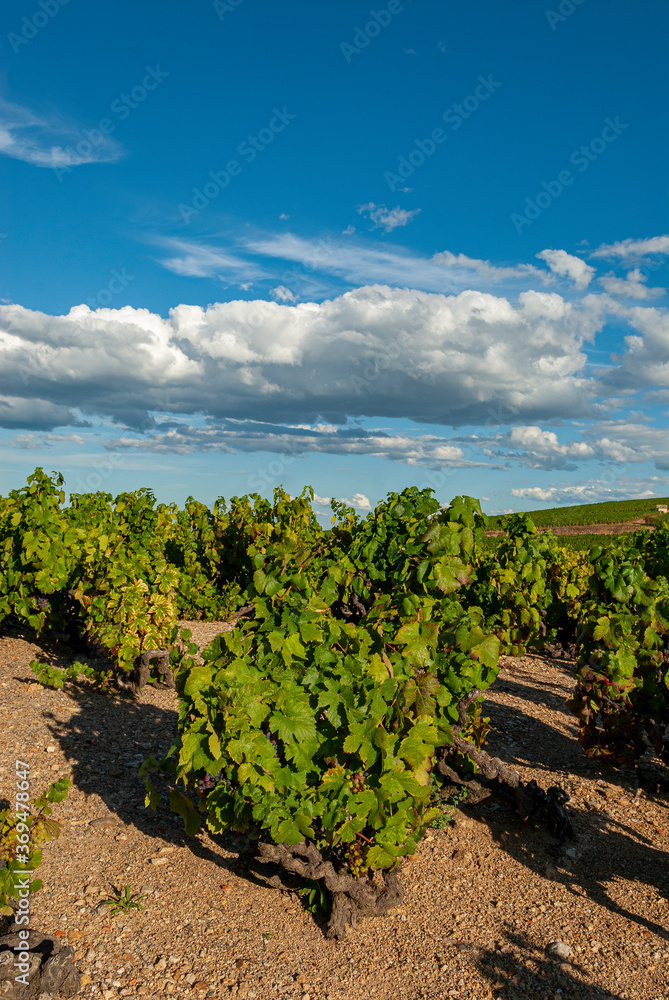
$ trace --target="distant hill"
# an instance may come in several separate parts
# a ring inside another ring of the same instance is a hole
[[[669,520],[669,515],[659,515],[655,506],[663,504],[669,506],[669,498],[652,498],[636,499],[550,508],[526,512],[537,526],[558,526],[623,523],[657,514],[657,520]],[[501,528],[505,515],[494,515],[489,518],[489,528]]]

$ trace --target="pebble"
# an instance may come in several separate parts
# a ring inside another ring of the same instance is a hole
[[[90,975],[84,973],[80,975],[80,985],[83,987],[90,984],[93,981]]]
[[[92,829],[99,830],[106,830],[114,828],[118,825],[119,821],[116,817],[110,816],[106,816],[92,820],[89,825]]]
[[[52,745],[48,745],[47,747],[46,745],[45,751],[48,753],[54,753],[56,752],[56,748]]]
[[[155,971],[164,971],[167,965],[167,959],[163,956],[158,959],[155,963],[153,967]]]
[[[550,955],[563,960],[569,958],[572,952],[572,950],[570,946],[560,941],[554,941],[548,944],[547,950]]]

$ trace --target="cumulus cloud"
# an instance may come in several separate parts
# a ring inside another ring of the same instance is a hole
[[[651,254],[669,254],[669,234],[655,237],[637,240],[629,238],[609,245],[604,244],[592,252],[591,256],[603,258],[616,258],[623,259],[631,257],[641,257]]]
[[[520,426],[485,437],[474,435],[452,437],[451,443],[508,464],[513,462],[528,468],[572,471],[587,462],[597,461],[602,464],[651,463],[660,471],[669,470],[669,437],[665,429],[631,415],[624,419],[595,421],[582,428],[579,439],[560,441],[556,432],[544,430],[538,426]]]
[[[369,218],[373,223],[373,228],[382,228],[386,232],[390,232],[396,228],[406,226],[420,211],[420,209],[410,210],[406,210],[397,205],[394,209],[389,209],[384,205],[379,205],[372,202],[361,206],[357,209],[359,214],[367,214]]]
[[[555,432],[544,430],[536,425],[514,427],[508,433],[496,435],[487,446],[483,441],[480,445],[484,454],[510,460],[515,460],[530,468],[553,469],[575,469],[578,463],[593,458],[596,454],[593,446],[584,440],[578,441],[560,442]]]
[[[545,261],[552,272],[560,276],[567,277],[573,281],[577,289],[582,290],[588,286],[595,272],[595,268],[589,265],[580,258],[560,249],[546,249],[536,254],[536,257]]]
[[[595,381],[584,374],[587,359],[582,344],[595,335],[598,320],[552,293],[524,291],[514,306],[505,298],[472,290],[449,296],[370,285],[321,303],[280,304],[268,301],[231,301],[206,307],[179,305],[166,318],[128,306],[115,310],[76,306],[66,316],[51,316],[14,305],[0,306],[0,391],[16,396],[13,406],[0,411],[15,426],[41,426],[46,430],[63,423],[74,406],[85,416],[107,417],[129,428],[150,429],[152,413],[168,410],[174,414],[311,424],[320,420],[342,425],[351,417],[404,417],[416,422],[460,426],[489,422],[533,424],[548,419],[604,416]]]
[[[649,487],[647,481],[620,481],[613,485],[607,480],[595,480],[580,484],[563,484],[547,487],[512,488],[510,492],[513,497],[536,500],[549,503],[553,506],[583,504],[658,496],[657,490]]]
[[[640,269],[636,268],[628,272],[625,278],[619,278],[611,273],[603,276],[598,279],[607,293],[613,296],[634,298],[639,300],[644,299],[648,300],[661,297],[665,294],[666,289],[658,287],[648,287],[646,283],[648,278]]]
[[[635,332],[625,336],[625,352],[617,359],[619,365],[603,374],[602,383],[615,389],[629,391],[653,387],[657,389],[669,389],[669,311],[655,307],[639,306],[627,307],[610,299],[605,305],[614,314],[624,319]]]
[[[106,135],[98,142],[94,144],[88,141],[83,130],[73,122],[67,121],[61,116],[49,116],[36,114],[27,107],[0,100],[0,154],[40,167],[53,168],[68,168],[94,162],[115,162],[123,156],[123,149],[117,141]]]

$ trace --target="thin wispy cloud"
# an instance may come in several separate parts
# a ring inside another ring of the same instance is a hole
[[[496,266],[487,261],[443,251],[429,257],[418,254],[399,245],[387,244],[382,245],[362,238],[348,239],[335,238],[309,239],[290,233],[265,233],[239,238],[234,244],[235,252],[279,261],[281,270],[285,269],[285,262],[291,262],[308,271],[334,277],[355,286],[378,283],[444,293],[509,283],[517,288],[533,284],[546,285],[554,280],[552,273],[529,264],[510,266]],[[265,259],[263,266],[269,269],[270,265]]]
[[[174,256],[158,261],[162,266],[176,274],[187,277],[216,278],[226,283],[247,282],[270,276],[257,262],[222,249],[201,243],[177,239],[165,239],[160,242],[165,248],[174,252]]]
[[[641,257],[654,254],[669,254],[669,234],[643,239],[634,239],[630,238],[611,244],[604,244],[592,252],[591,256],[597,258],[618,258],[622,260],[632,257]]]
[[[124,155],[123,146],[108,135],[100,134],[100,140],[95,144],[87,140],[83,128],[59,115],[40,115],[26,107],[0,99],[0,154],[43,168],[56,168],[73,167],[91,163],[117,162]]]

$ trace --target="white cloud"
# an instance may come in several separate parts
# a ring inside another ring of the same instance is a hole
[[[351,456],[370,456],[415,467],[438,469],[496,467],[485,461],[473,461],[466,458],[461,448],[439,435],[412,435],[370,431],[350,426],[333,428],[320,424],[312,427],[276,425],[249,420],[210,420],[205,428],[165,421],[155,432],[139,438],[122,437],[108,440],[105,445],[111,450],[135,451],[139,453],[168,454],[264,452],[293,456],[312,454],[331,454]]]
[[[0,99],[0,154],[37,166],[48,168],[67,168],[95,162],[115,162],[123,156],[123,150],[120,144],[108,135],[103,136],[98,143],[91,142],[80,127],[60,116],[40,116],[29,109]]]
[[[590,255],[594,257],[625,259],[631,257],[640,257],[651,254],[669,254],[669,234],[655,237],[635,240],[630,238],[609,245],[603,244],[596,250]]]
[[[355,227],[350,224],[342,231],[342,235],[351,235],[355,233],[356,231]]]
[[[628,272],[625,278],[620,278],[610,273],[598,279],[607,293],[613,296],[626,297],[642,300],[648,300],[665,295],[666,289],[657,287],[651,288],[646,285],[648,278],[637,268]]]
[[[358,510],[371,511],[374,505],[370,501],[363,493],[355,493],[351,499],[349,500],[344,499],[344,502],[352,506]]]
[[[192,241],[176,239],[167,239],[160,242],[165,248],[176,252],[176,256],[161,260],[161,265],[179,276],[216,278],[224,282],[238,282],[242,277],[245,281],[266,277],[266,272],[257,263],[229,252]]]
[[[557,249],[546,249],[536,254],[536,257],[545,261],[552,272],[558,275],[570,278],[574,283],[577,289],[582,290],[588,286],[595,272],[595,268],[589,265],[579,257],[570,254],[563,250]]]
[[[432,261],[450,269],[460,270],[465,273],[469,272],[470,276],[491,283],[498,283],[502,281],[535,278],[545,284],[553,279],[546,272],[531,265],[524,264],[512,266],[499,266],[493,265],[488,261],[469,257],[461,253],[456,255],[449,251],[442,251],[433,256]]]
[[[278,259],[283,262],[292,261],[311,271],[334,276],[355,286],[378,283],[438,292],[446,292],[504,283],[525,286],[539,282],[545,284],[554,280],[550,272],[527,264],[497,267],[489,262],[446,251],[437,253],[430,257],[421,256],[402,247],[387,244],[381,245],[361,239],[305,239],[290,233],[259,235],[238,239],[236,252],[243,250],[253,255]]]
[[[386,232],[390,232],[396,228],[406,226],[420,211],[420,209],[410,210],[405,210],[398,206],[392,209],[388,209],[386,205],[379,205],[372,202],[361,206],[357,209],[359,214],[368,214],[370,219],[374,224],[374,228],[382,228]]]
[[[561,485],[546,487],[513,488],[510,492],[513,497],[536,500],[549,503],[553,506],[586,504],[600,502],[650,497],[659,495],[655,489],[649,489],[646,481],[630,481],[620,480],[618,485],[613,485],[607,480],[595,480],[581,484]]]
[[[278,286],[271,290],[271,294],[277,301],[284,302],[294,302],[297,300],[298,296],[294,294],[291,290],[284,286]]]
[[[604,416],[604,409],[597,401],[597,382],[585,376],[584,341],[594,336],[597,320],[553,293],[526,291],[514,306],[505,298],[471,290],[448,296],[370,285],[321,303],[282,304],[260,300],[217,303],[208,307],[178,305],[166,319],[141,308],[91,309],[77,305],[67,315],[54,317],[13,305],[0,306],[0,391],[20,397],[24,424],[16,422],[18,402],[14,404],[11,426],[52,426],[65,423],[70,409],[79,406],[84,416],[108,417],[127,427],[151,427],[150,412],[311,424],[318,420],[341,424],[349,417],[404,417],[417,422],[458,426],[489,422],[531,424],[550,419]],[[37,399],[50,409],[51,417],[33,407]]]

